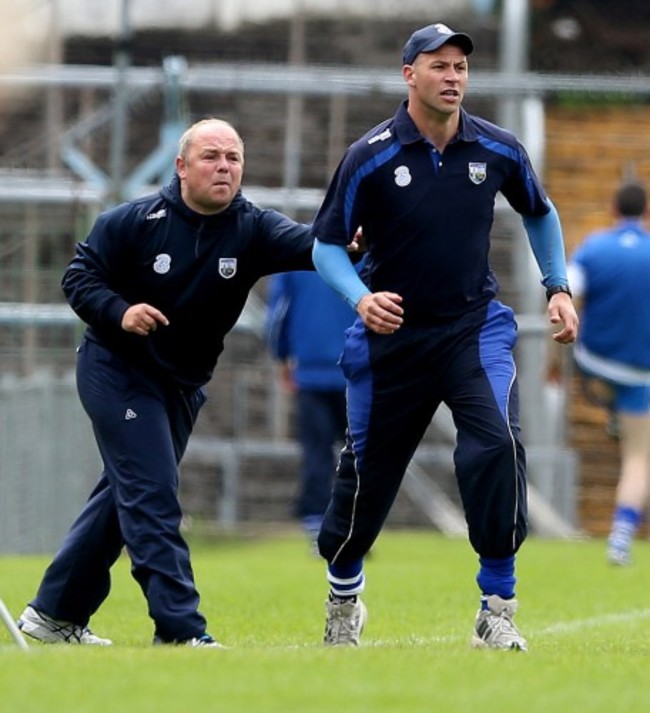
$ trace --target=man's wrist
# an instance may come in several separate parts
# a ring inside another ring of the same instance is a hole
[[[358,292],[350,295],[346,297],[346,300],[353,310],[357,310],[360,301],[367,295],[372,294],[370,290],[369,291],[367,287],[363,286],[363,288]]]
[[[549,302],[552,296],[558,293],[563,293],[568,294],[572,299],[573,293],[568,285],[554,285],[546,289],[546,297]]]

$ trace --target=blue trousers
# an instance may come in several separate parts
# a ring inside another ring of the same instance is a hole
[[[393,504],[406,469],[439,405],[444,402],[451,410],[457,431],[454,465],[471,544],[480,557],[500,559],[513,556],[525,538],[527,529],[525,454],[520,438],[518,394],[512,351],[516,341],[516,325],[512,311],[496,300],[452,322],[428,326],[404,326],[392,335],[379,335],[366,329],[359,319],[348,332],[341,363],[347,380],[348,435],[318,541],[320,553],[328,562],[343,567],[359,562],[373,545]]]
[[[319,390],[300,388],[297,393],[298,435],[302,454],[300,486],[296,506],[296,515],[300,518],[323,515],[329,502],[336,465],[335,445],[343,443],[346,429],[346,406],[344,389],[332,390]]]
[[[125,545],[132,564],[132,574],[142,589],[157,635],[166,640],[193,638],[206,632],[206,621],[198,610],[199,596],[195,586],[188,547],[180,532],[181,510],[178,498],[178,467],[200,408],[205,401],[204,389],[182,390],[152,378],[97,343],[85,338],[78,351],[77,386],[81,401],[91,420],[104,467],[98,483],[47,570],[32,605],[55,618],[85,625],[109,594],[111,585],[110,570]]]

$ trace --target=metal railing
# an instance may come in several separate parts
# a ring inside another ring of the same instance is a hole
[[[564,432],[555,442],[548,424],[565,423],[565,410],[559,405],[540,405],[539,396],[544,391],[543,370],[549,330],[543,318],[536,313],[534,281],[525,266],[519,271],[523,277],[519,288],[528,295],[526,312],[518,315],[520,339],[518,364],[522,394],[522,417],[531,467],[531,518],[540,529],[546,526],[556,533],[569,533],[575,522],[576,455],[566,448]],[[285,95],[362,97],[372,95],[403,96],[404,84],[400,72],[380,68],[318,67],[283,65],[226,63],[182,68],[175,80],[183,91],[205,94],[252,93]],[[471,80],[471,97],[519,99],[523,115],[527,114],[523,142],[534,147],[530,155],[536,167],[543,163],[543,103],[546,98],[567,92],[578,95],[632,97],[644,100],[650,95],[650,76],[594,76],[524,72],[512,74],[474,71]],[[0,203],[80,203],[99,208],[105,199],[105,187],[99,183],[73,179],[68,176],[19,171],[0,170]],[[0,74],[0,87],[35,88],[91,88],[113,90],[117,77],[114,67],[46,65]],[[0,303],[0,325],[41,327],[79,324],[77,319],[65,304]],[[306,188],[269,188],[253,185],[243,187],[248,198],[261,205],[282,209],[315,211],[322,199],[323,190]],[[252,440],[238,439],[214,439],[211,447],[229,462],[231,485],[219,506],[219,517],[228,522],[236,516],[238,497],[236,489],[237,459],[256,446]],[[135,93],[164,88],[166,77],[163,68],[129,67],[123,77],[127,90]],[[259,335],[265,307],[261,300],[253,293],[236,329]],[[421,471],[431,464],[417,460],[406,483],[416,500],[423,491]],[[287,445],[270,438],[257,445],[268,453],[286,454]],[[187,453],[199,459],[197,439]],[[146,192],[153,187],[142,184],[137,192]],[[448,442],[444,460],[450,455]],[[295,455],[295,443],[290,451]]]

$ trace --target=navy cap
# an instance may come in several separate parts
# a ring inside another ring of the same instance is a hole
[[[414,32],[404,46],[403,51],[403,63],[408,65],[412,64],[418,55],[423,52],[433,52],[445,44],[450,43],[458,46],[464,51],[465,55],[470,55],[474,49],[473,42],[470,36],[464,33],[456,33],[443,23],[436,23],[419,29]]]

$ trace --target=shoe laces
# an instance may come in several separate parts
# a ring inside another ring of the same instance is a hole
[[[512,619],[512,616],[505,610],[499,613],[496,613],[489,611],[486,618],[488,619],[493,632],[501,634],[505,634],[519,637],[520,635]]]
[[[88,627],[54,619],[39,612],[40,617],[50,631],[55,634],[60,635],[65,642],[75,641],[79,643],[83,640],[84,636],[92,636],[92,633]]]
[[[329,640],[340,641],[349,641],[357,638],[358,632],[358,613],[356,604],[356,600],[342,601],[335,601],[328,601],[328,612],[326,638]]]
[[[491,645],[499,645],[499,643],[505,643],[511,648],[526,649],[526,643],[517,628],[512,619],[513,613],[505,608],[499,611],[486,610],[477,622],[476,630],[479,637]]]

